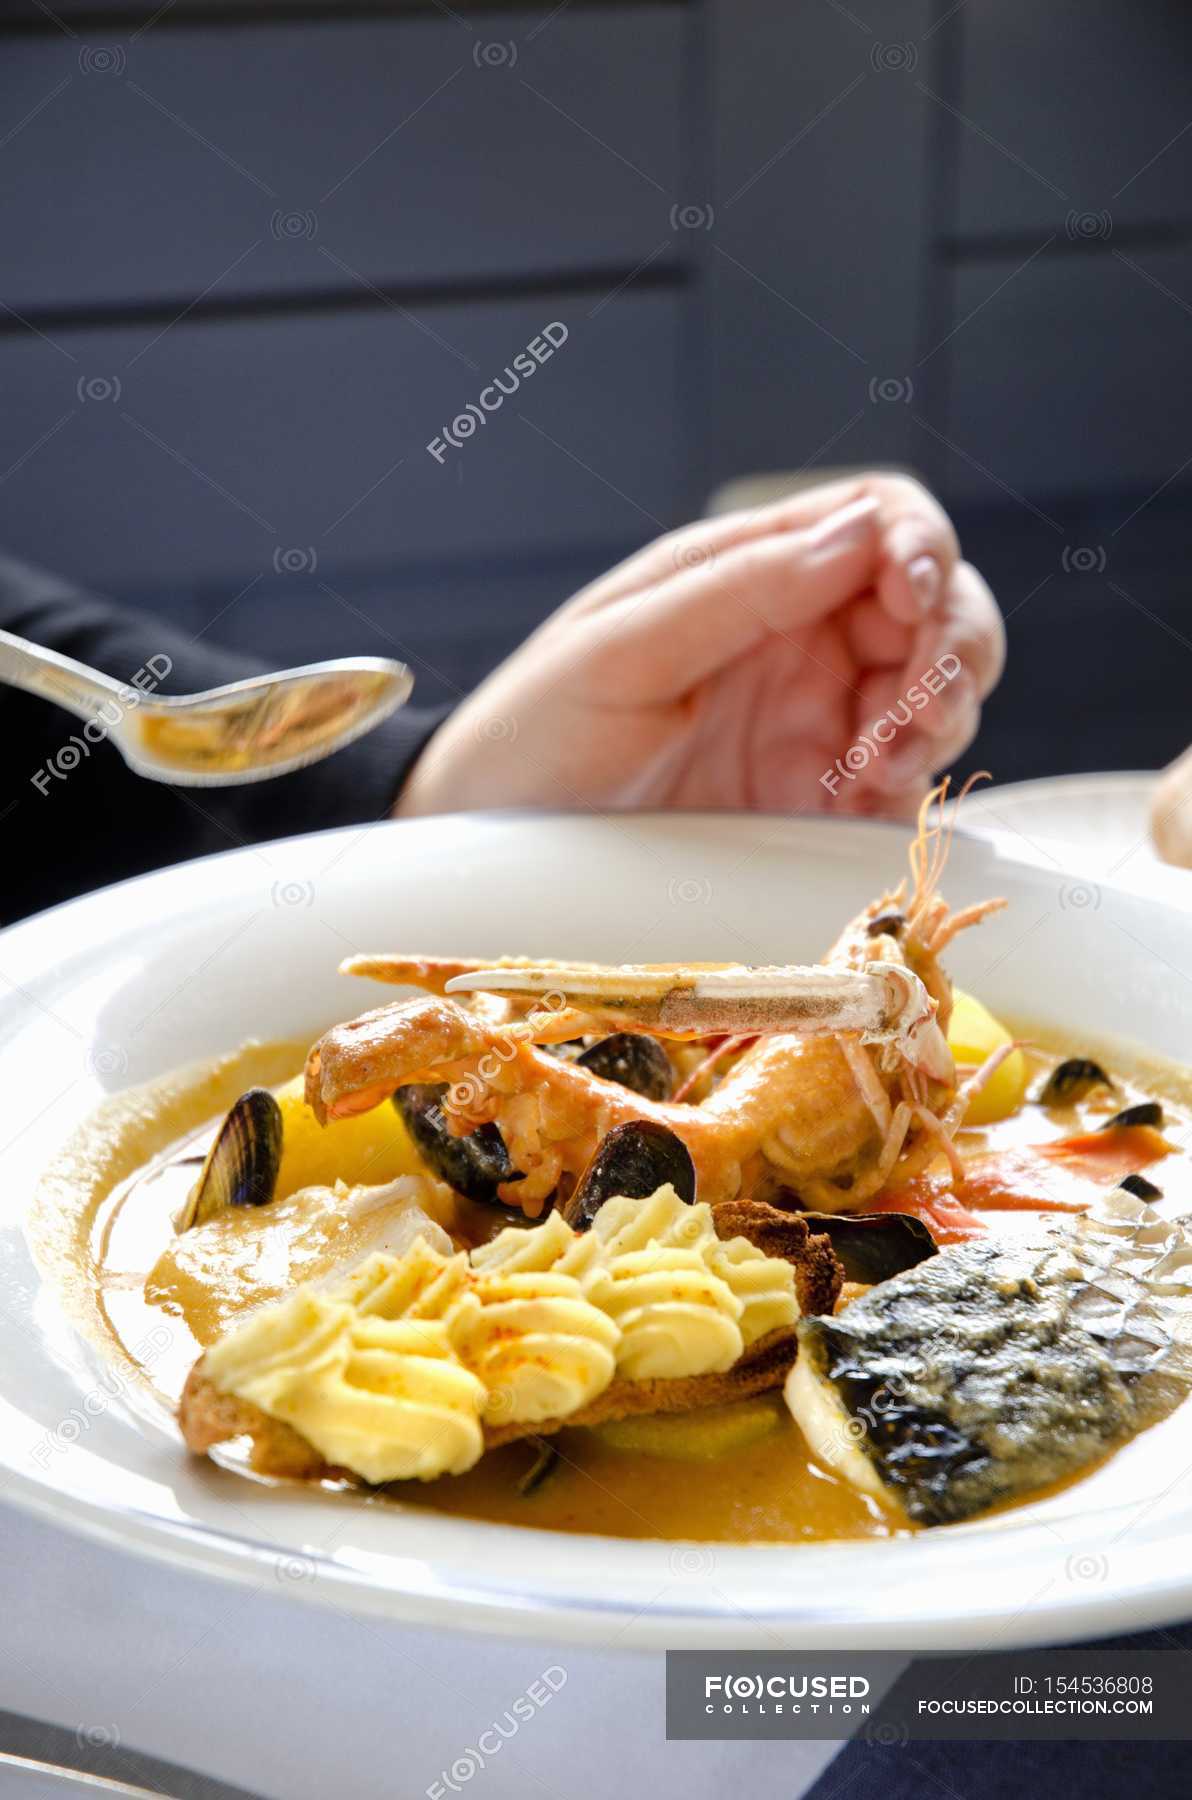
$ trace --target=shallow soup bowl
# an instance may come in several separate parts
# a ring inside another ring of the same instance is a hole
[[[612,961],[814,961],[846,920],[905,873],[908,828],[751,815],[611,816],[481,815],[347,829],[237,850],[106,889],[9,929],[0,940],[0,1483],[5,1497],[76,1531],[217,1577],[250,1582],[299,1558],[294,1596],[395,1618],[553,1639],[659,1646],[985,1647],[1053,1641],[1169,1622],[1192,1611],[1192,1408],[1137,1439],[1084,1482],[984,1521],[885,1540],[784,1546],[613,1539],[496,1525],[323,1489],[267,1484],[185,1454],[171,1414],[75,1327],[61,1288],[35,1259],[27,1228],[38,1179],[90,1113],[113,1094],[233,1049],[248,1039],[305,1039],[394,993],[337,975],[337,963],[353,951],[395,949],[490,956],[511,952]],[[1008,908],[949,947],[948,971],[1021,1030],[1036,1022],[1079,1049],[1120,1039],[1177,1062],[1192,1047],[1192,953],[1182,878],[1147,869],[1145,887],[1092,881],[1017,838],[1016,851],[957,833],[942,886],[953,907],[1004,894]]]

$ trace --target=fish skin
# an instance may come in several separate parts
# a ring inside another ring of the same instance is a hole
[[[931,1525],[960,1521],[1086,1468],[1142,1427],[1171,1410],[1192,1388],[1186,1309],[1157,1296],[1145,1278],[1159,1251],[1102,1232],[1089,1221],[1041,1226],[1028,1240],[987,1238],[957,1244],[872,1289],[837,1315],[804,1318],[798,1328],[800,1361],[845,1410],[848,1436],[890,1498],[915,1522]]]

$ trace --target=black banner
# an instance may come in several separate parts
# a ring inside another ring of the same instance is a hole
[[[822,1652],[818,1653],[667,1652],[667,1739],[858,1739],[889,1745],[929,1741],[1192,1741],[1189,1653],[1075,1648],[980,1655],[905,1658],[893,1653]]]

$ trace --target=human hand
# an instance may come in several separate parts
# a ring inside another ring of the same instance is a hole
[[[919,484],[904,477],[871,475],[808,489],[766,508],[698,522],[660,538],[582,591],[557,611],[464,702],[428,744],[394,808],[400,816],[495,806],[744,808],[904,815],[919,802],[933,774],[962,752],[976,732],[981,701],[997,682],[1005,655],[1001,616],[983,579],[963,561],[948,516]]]
[[[1151,803],[1150,830],[1156,852],[1166,863],[1185,868],[1192,867],[1192,748],[1189,748],[1163,771]]]

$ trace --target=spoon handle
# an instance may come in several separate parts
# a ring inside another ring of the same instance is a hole
[[[9,632],[0,629],[0,681],[53,701],[84,720],[94,719],[114,702],[121,706],[127,692],[119,682],[73,659],[42,647]]]

